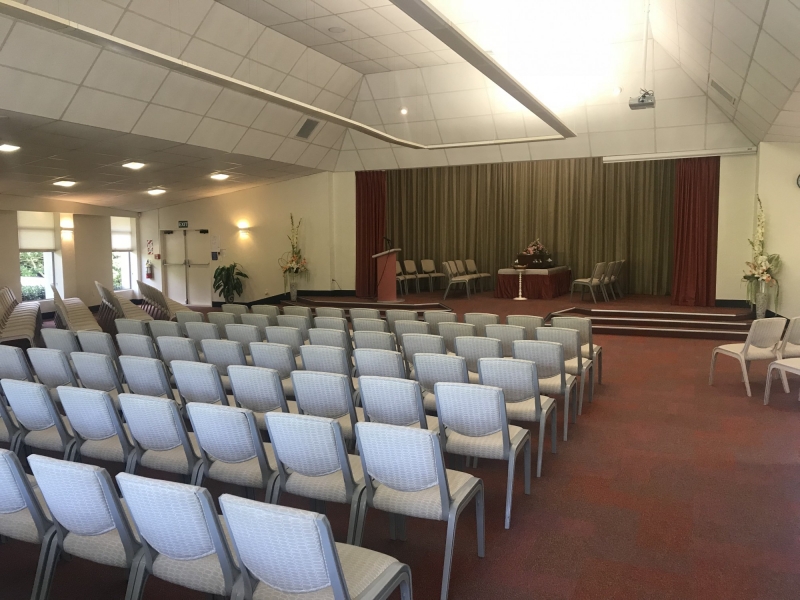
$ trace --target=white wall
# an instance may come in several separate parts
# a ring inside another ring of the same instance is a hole
[[[208,229],[211,236],[219,236],[222,251],[218,261],[212,263],[209,272],[209,287],[216,267],[238,261],[249,277],[244,283],[244,291],[240,301],[252,301],[284,292],[284,282],[277,260],[289,249],[290,212],[297,220],[303,218],[299,241],[303,254],[308,260],[309,276],[299,282],[300,289],[314,290],[355,289],[355,177],[353,173],[333,173],[327,172],[265,186],[181,204],[143,213],[139,221],[139,240],[142,265],[149,257],[156,267],[155,286],[162,286],[161,265],[144,251],[147,240],[154,240],[154,253],[161,253],[159,230],[178,229],[178,220],[189,221],[189,229]],[[237,225],[240,221],[249,225],[249,235],[240,235]]]
[[[742,280],[745,262],[751,260],[751,252],[748,240],[753,234],[758,156],[752,155],[721,156],[720,161],[720,174],[717,267],[716,296],[717,300],[746,300],[746,288]]]
[[[0,287],[9,287],[19,301],[21,298],[21,289],[19,259],[19,249],[16,211],[0,211]]]
[[[780,297],[776,312],[787,317],[800,316],[800,189],[797,185],[797,179],[800,174],[800,143],[760,143],[758,159],[758,193],[764,208],[766,219],[765,249],[770,253],[780,253],[783,263],[782,268],[777,277],[780,284]]]
[[[99,305],[102,301],[95,285],[96,280],[108,289],[113,289],[111,237],[110,219],[108,217],[91,215],[74,215],[74,243],[76,295],[80,298],[89,306]]]

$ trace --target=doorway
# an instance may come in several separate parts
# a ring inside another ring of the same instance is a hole
[[[211,306],[210,245],[210,237],[207,230],[161,230],[161,247],[163,251],[162,263],[164,280],[164,293],[173,300],[193,306]]]

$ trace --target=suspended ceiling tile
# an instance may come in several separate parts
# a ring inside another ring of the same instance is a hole
[[[179,57],[189,42],[190,37],[184,33],[132,12],[128,11],[123,16],[114,31],[114,35],[148,48],[175,57]]]
[[[245,134],[246,128],[241,126],[206,117],[200,123],[190,138],[189,143],[225,151],[230,153]]]
[[[341,17],[351,25],[367,35],[371,37],[396,33],[400,33],[401,29],[373,10],[358,11],[343,13]]]
[[[763,31],[759,37],[754,56],[754,59],[761,64],[764,68],[778,79],[783,85],[793,90],[800,80],[800,60],[793,55],[770,36]]]
[[[207,116],[244,126],[249,127],[254,120],[265,107],[267,103],[266,101],[231,90],[224,88],[207,113]]]
[[[593,133],[589,133],[592,156],[606,156],[655,153],[655,133],[653,129],[645,129],[634,131],[612,131]]]
[[[242,153],[269,159],[283,142],[285,138],[277,135],[250,129],[245,134],[239,142],[235,149],[236,153]]]
[[[296,164],[312,168],[316,168],[326,155],[330,149],[320,146],[310,144],[296,161]]]
[[[202,115],[206,113],[222,90],[221,87],[171,71],[152,101],[165,106]]]
[[[286,77],[284,73],[270,67],[249,59],[245,59],[241,63],[233,75],[236,78],[271,91],[276,91]]]
[[[678,68],[655,71],[655,85],[658,100],[664,99],[704,95],[704,93],[691,79],[682,69]]]
[[[333,13],[337,13],[363,10],[369,7],[359,0],[315,0],[318,5]]]
[[[394,154],[390,148],[382,149],[362,151],[359,154],[362,164],[366,170],[397,169],[398,167]]]
[[[307,49],[298,60],[290,72],[291,75],[304,82],[310,83],[323,88],[330,80],[334,74],[341,65],[335,60],[312,49]]]
[[[342,103],[344,99],[340,96],[326,90],[322,90],[314,100],[313,105],[328,111],[334,112]]]
[[[423,27],[397,7],[393,5],[380,6],[382,7],[375,8],[376,12],[387,20],[392,23],[400,29],[407,32],[424,29]]]
[[[367,57],[366,57],[347,46],[337,41],[336,43],[326,44],[315,46],[315,50],[343,64],[367,60]]]
[[[99,0],[73,0],[67,3],[57,0],[28,0],[27,4],[32,7],[77,22],[106,33],[111,33],[124,12],[121,7]]]
[[[428,93],[433,94],[437,93],[478,89],[482,89],[487,86],[486,79],[476,68],[467,63],[427,67],[420,70]]]
[[[433,52],[423,52],[425,53],[411,54],[403,57],[417,67],[429,67],[447,64],[443,59]]]
[[[250,127],[283,136],[289,135],[302,117],[301,113],[269,102]]]
[[[493,118],[490,116],[448,119],[441,119],[437,120],[438,129],[444,143],[458,143],[462,142],[491,140],[498,139]]]
[[[262,24],[258,23],[234,10],[215,2],[196,32],[196,37],[242,56],[248,53],[265,28]]]
[[[370,74],[384,72],[388,70],[378,63],[371,60],[365,61],[359,61],[347,64],[348,66],[361,73],[365,75]]]
[[[521,112],[517,113],[494,114],[493,119],[498,139],[508,139],[523,138],[528,135],[526,130],[525,121]]]
[[[656,128],[656,152],[673,152],[705,149],[705,125],[692,125],[688,126],[660,128]]]
[[[715,28],[712,43],[712,50],[713,54],[721,59],[729,67],[742,77],[746,75],[749,66],[751,62],[751,56],[742,50],[718,29]]]
[[[498,146],[487,146],[483,147],[472,147],[452,149],[446,149],[445,152],[448,162],[452,166],[466,164],[495,163],[502,162],[502,156]]]
[[[171,0],[167,2],[160,0],[132,0],[127,8],[134,12],[187,34],[193,35],[208,12],[214,4],[213,0]]]
[[[726,123],[710,124],[706,125],[706,149],[747,147],[753,144],[731,121]]]
[[[226,50],[204,41],[194,37],[189,43],[180,58],[189,63],[196,65],[230,76],[234,73],[243,60],[242,56]]]
[[[723,62],[714,54],[711,58],[709,75],[721,85],[736,98],[740,97],[742,88],[745,80]]]
[[[419,121],[428,121],[434,119],[434,113],[429,96],[409,96],[411,97],[400,98],[380,99],[375,101],[376,106],[381,118],[382,122],[386,124]],[[401,114],[403,109],[407,110],[407,114]]]
[[[268,3],[288,14],[298,20],[302,20],[330,14],[330,12],[323,8],[318,4],[309,0],[299,2],[296,0],[268,0]]]
[[[278,93],[295,99],[308,104],[312,104],[322,88],[288,75],[278,89]]]
[[[796,57],[800,57],[800,8],[787,0],[771,0],[770,4],[763,23],[764,30],[787,49]]]
[[[530,160],[530,154],[528,144],[511,144],[500,146],[501,155],[504,162],[521,162]]]
[[[408,148],[400,147],[394,147],[393,151],[399,168],[414,168],[423,167],[448,166],[447,156],[443,150],[430,150],[420,151]]]
[[[700,125],[705,123],[707,97],[703,96],[695,96],[697,97],[682,98],[663,100],[659,100],[655,108],[655,121],[656,127],[670,127],[692,125]]]
[[[768,0],[730,0],[731,4],[740,10],[753,21],[760,24],[764,14],[764,10]]]
[[[784,106],[791,96],[791,91],[773,76],[766,71],[761,65],[752,60],[747,76],[747,83],[751,85],[757,90],[775,106],[780,107]]]
[[[398,72],[373,74],[366,77],[371,93],[374,99],[396,98],[401,97],[426,95],[427,91],[422,76],[419,70],[408,70]]]
[[[345,97],[353,91],[356,85],[362,78],[361,74],[346,66],[340,65],[325,86],[326,89],[341,96]]]
[[[318,45],[332,43],[336,41],[331,37],[326,35],[304,22],[296,21],[273,26],[272,29],[287,36],[300,43],[306,46],[312,47]]]
[[[168,74],[170,70],[104,50],[97,59],[82,84],[103,91],[111,92],[143,101],[151,100]]]
[[[309,144],[301,141],[287,138],[283,141],[274,154],[272,158],[279,161],[289,163],[295,163],[307,148]]]
[[[137,100],[86,88],[80,88],[76,94],[63,116],[64,120],[100,127],[122,131],[130,131],[146,107],[146,103]]]
[[[289,73],[297,61],[302,55],[306,49],[304,45],[268,27],[258,39],[249,53],[248,58],[269,66],[284,73]]]
[[[761,117],[768,123],[774,122],[780,110],[761,94],[751,85],[745,84],[742,95],[741,100],[749,105]]]
[[[419,122],[414,122],[391,124],[387,124],[385,128],[387,133],[399,137],[427,145],[438,144],[442,143],[442,139],[436,121],[423,121]],[[420,152],[423,156],[432,153],[427,150],[423,152],[410,149],[414,152]]]
[[[415,65],[404,57],[398,56],[394,57],[390,57],[381,59],[376,59],[375,62],[388,69],[394,71],[406,69],[411,69],[415,68]]]
[[[238,12],[246,15],[251,19],[261,24],[270,27],[291,22],[296,19],[289,14],[278,8],[272,3],[266,2],[262,0],[216,0],[220,3]],[[305,3],[295,1],[295,5],[300,5]]]

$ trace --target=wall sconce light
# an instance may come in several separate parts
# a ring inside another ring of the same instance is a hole
[[[72,216],[62,216],[60,220],[60,225],[61,229],[66,229],[70,230],[74,229],[74,224]]]
[[[69,241],[73,239],[73,229],[69,229],[63,228],[61,230],[61,237],[63,241]]]
[[[239,237],[244,238],[249,237],[250,233],[250,229],[249,224],[246,220],[241,220],[237,222],[238,233],[239,232]]]

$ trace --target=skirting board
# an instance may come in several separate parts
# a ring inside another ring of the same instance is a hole
[[[355,290],[298,290],[298,296],[319,296],[342,297],[355,297]],[[277,305],[286,300],[289,300],[290,296],[289,292],[280,294],[245,303],[237,302],[235,304],[243,304],[249,307],[256,305]],[[212,301],[212,307],[217,308],[221,307],[225,303],[218,301]]]

